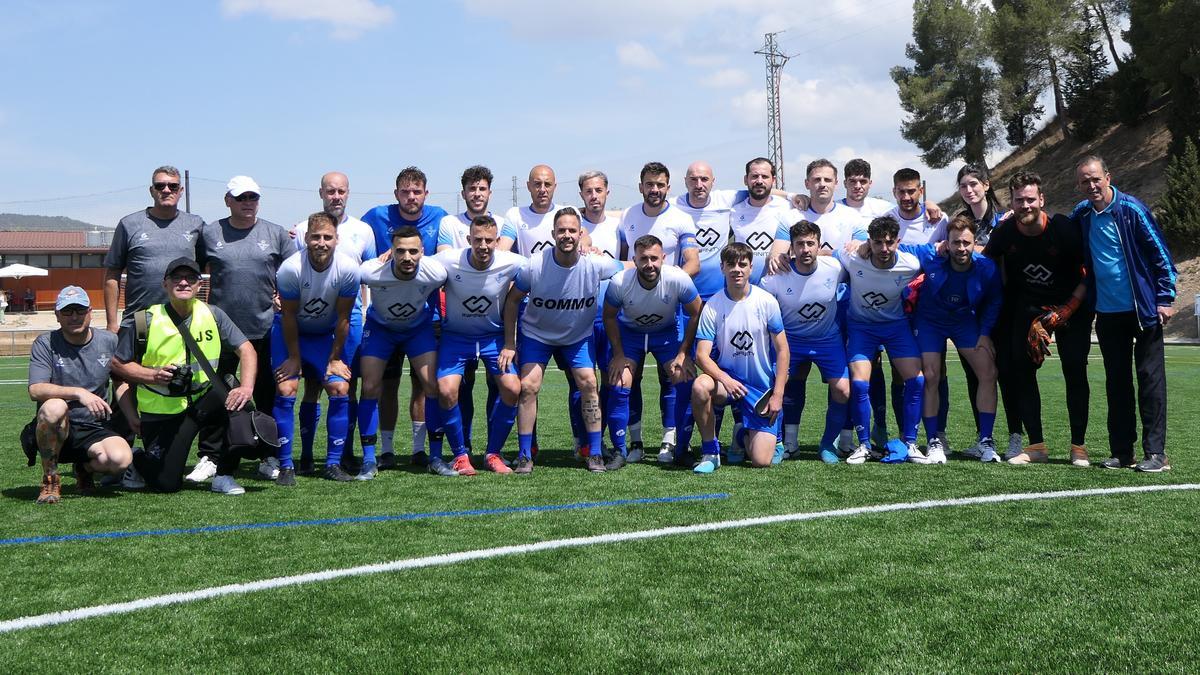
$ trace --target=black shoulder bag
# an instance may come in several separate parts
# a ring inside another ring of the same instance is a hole
[[[242,410],[228,412],[229,422],[227,433],[227,441],[231,449],[242,449],[251,448],[265,456],[270,453],[268,448],[280,448],[277,426],[272,416],[258,411],[254,408],[253,401],[247,401]],[[189,330],[182,325],[182,320],[171,306],[165,305],[167,314],[175,324],[181,335],[187,352],[200,366],[209,379],[214,392],[224,401],[235,384],[231,384],[217,375],[197,345]]]

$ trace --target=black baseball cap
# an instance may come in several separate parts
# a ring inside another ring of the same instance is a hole
[[[188,269],[198,274],[202,273],[199,264],[192,259],[185,256],[177,258],[171,261],[167,266],[164,273],[164,278],[166,278],[179,269]]]

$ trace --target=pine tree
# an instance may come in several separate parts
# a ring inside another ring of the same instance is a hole
[[[998,70],[998,99],[1000,115],[1006,134],[1006,140],[1010,145],[1021,146],[1030,138],[1036,122],[1045,111],[1037,101],[1049,83],[1044,50],[1033,49],[1025,37],[1034,25],[1031,19],[1031,2],[1027,0],[993,0],[994,13],[986,34],[989,47]]]
[[[995,73],[989,68],[989,54],[983,39],[983,27],[990,13],[976,0],[915,0],[914,5],[913,42],[906,46],[906,55],[913,63],[912,67],[895,66],[891,71],[892,80],[897,84],[901,105],[909,115],[902,123],[902,136],[921,149],[923,162],[934,168],[944,167],[959,158],[972,163],[984,164],[986,152],[997,140]]]
[[[1100,40],[1100,32],[1092,10],[1089,5],[1083,4],[1080,19],[1072,35],[1064,65],[1065,74],[1063,86],[1063,92],[1069,115],[1074,120],[1073,135],[1084,142],[1094,138],[1100,127],[1112,118],[1108,91],[1102,86],[1108,74],[1109,63]]]
[[[1183,150],[1185,140],[1194,136],[1200,128],[1200,42],[1196,41],[1195,30],[1200,24],[1200,3],[1195,0],[1139,0],[1129,4],[1130,27],[1126,34],[1142,74],[1170,92],[1170,106],[1167,116],[1167,123],[1172,135],[1171,155],[1179,155]]]
[[[1196,199],[1195,191],[1200,182],[1200,155],[1191,137],[1184,139],[1183,150],[1169,161],[1166,176],[1167,188],[1160,202],[1157,215],[1172,249],[1182,252],[1195,252],[1200,246],[1200,200]]]

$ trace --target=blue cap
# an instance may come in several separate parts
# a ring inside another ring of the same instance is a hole
[[[78,305],[86,308],[90,308],[90,299],[85,290],[77,286],[71,285],[62,289],[58,295],[55,306],[56,311],[61,310],[72,305]]]

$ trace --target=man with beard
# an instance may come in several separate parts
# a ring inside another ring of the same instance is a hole
[[[1013,214],[995,229],[983,253],[997,262],[1004,272],[1004,300],[995,335],[1004,337],[1003,343],[996,345],[1000,385],[1011,439],[1004,457],[1011,465],[1048,461],[1041,420],[1041,399],[1036,375],[1048,351],[1049,333],[1054,334],[1065,385],[1071,439],[1070,456],[1073,465],[1084,467],[1090,465],[1084,444],[1088,420],[1090,391],[1086,373],[1093,311],[1083,303],[1087,287],[1083,282],[1084,246],[1078,225],[1065,216],[1044,214],[1040,175],[1021,170],[1009,182]],[[1022,428],[1028,436],[1029,446],[1023,446]]]
[[[747,162],[744,182],[749,192],[748,199],[733,206],[730,212],[730,224],[733,241],[746,244],[753,251],[754,257],[750,280],[750,284],[757,284],[764,274],[773,273],[786,268],[788,249],[790,245],[789,230],[794,213],[786,202],[781,203],[772,201],[772,192],[775,182],[775,167],[770,160],[760,157]]]

